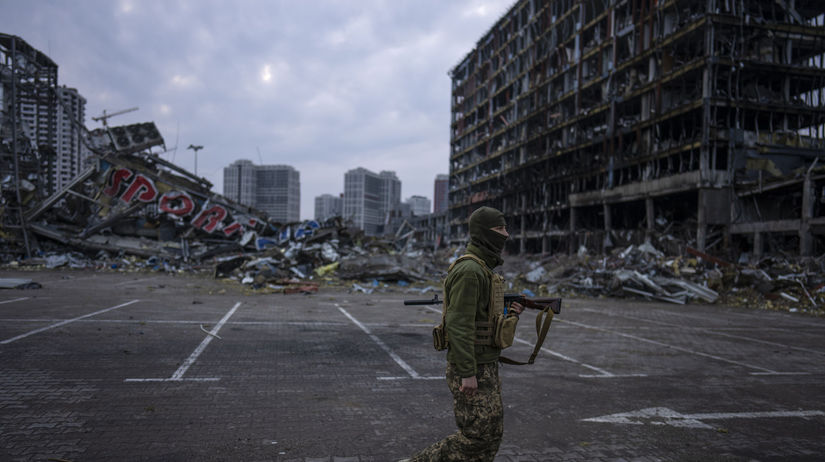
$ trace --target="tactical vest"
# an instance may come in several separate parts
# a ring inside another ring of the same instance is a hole
[[[519,317],[504,315],[504,289],[503,278],[490,270],[482,259],[470,254],[464,254],[449,266],[448,273],[452,270],[457,263],[466,260],[472,260],[479,264],[490,280],[490,290],[488,306],[488,321],[476,321],[476,333],[475,344],[492,346],[504,349],[511,346],[514,340],[516,325]],[[442,318],[441,324],[433,329],[434,346],[437,351],[447,349],[449,340],[446,334],[446,312],[449,301],[445,286],[443,295]]]

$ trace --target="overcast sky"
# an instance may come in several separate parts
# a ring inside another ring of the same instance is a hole
[[[138,106],[140,110],[110,119],[110,126],[155,121],[170,151],[164,157],[193,172],[195,160],[190,144],[205,146],[197,155],[197,172],[213,183],[215,192],[223,193],[223,167],[243,157],[257,164],[288,164],[299,170],[301,183],[301,218],[312,218],[316,195],[342,193],[344,172],[355,167],[395,171],[402,182],[402,199],[418,194],[432,199],[435,174],[448,173],[450,102],[450,80],[447,74],[515,0],[294,0],[290,1],[136,0],[0,0],[0,32],[17,35],[50,57],[59,65],[59,84],[76,88],[87,100],[85,124],[91,129],[101,126],[90,117]]]

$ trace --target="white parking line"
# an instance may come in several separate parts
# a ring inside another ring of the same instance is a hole
[[[179,380],[197,359],[225,323],[234,313],[241,304],[241,302],[237,302],[233,307],[218,323],[208,334],[207,336],[195,350],[171,377],[172,380]]]
[[[225,325],[256,326],[292,326],[315,327],[336,327],[349,325],[349,322],[323,321],[228,321]],[[77,322],[87,324],[195,324],[211,324],[213,320],[162,320],[140,319],[85,319]],[[366,326],[390,328],[406,327],[419,328],[432,327],[432,324],[416,323],[362,323]],[[62,322],[65,319],[51,318],[0,318],[0,323]]]
[[[1,341],[0,344],[8,344],[20,339],[33,335],[83,319],[87,318],[110,311],[126,306],[130,305],[139,301],[137,299],[122,304],[111,307],[88,314],[71,319],[59,322],[49,326],[32,331]]]
[[[772,327],[786,331],[798,332],[790,325],[818,329],[825,328],[825,324],[814,324],[815,318],[812,319],[813,323],[805,320],[792,318],[788,316],[782,316],[782,312],[769,312],[753,310],[746,312],[741,312],[728,310],[724,313],[737,318],[751,321],[755,321],[762,325],[766,325],[770,321],[775,321],[779,320],[786,325],[783,328],[774,324]],[[656,309],[657,312],[677,317],[701,320],[707,320],[707,316],[703,314],[696,314],[688,312]]]
[[[0,301],[0,304],[4,304],[9,303],[26,300],[30,298],[28,297],[24,297],[15,299]]]
[[[750,374],[755,375],[807,375],[807,372],[780,372],[765,368],[705,353],[694,350],[673,345],[657,341],[608,329],[567,320],[563,322],[581,327],[609,333],[631,339],[664,347],[698,356],[712,359],[723,362],[740,366],[758,371]]]
[[[611,378],[634,377],[645,377],[647,374],[614,374],[600,368],[584,363],[573,358],[551,350],[543,346],[540,350],[541,351],[561,359],[578,365],[599,373],[597,374],[579,374],[580,377],[585,378]],[[513,340],[517,342],[533,347],[535,345],[517,337]],[[441,313],[442,310],[427,306],[426,309],[436,312]]]
[[[200,344],[178,369],[173,374],[170,378],[128,378],[123,381],[128,382],[149,382],[190,381],[216,381],[220,378],[202,378],[184,379],[183,376],[186,372],[195,362],[200,355],[217,334],[222,327],[234,313],[241,304],[241,302],[237,302],[224,316],[208,334]]]
[[[821,351],[774,342],[754,338],[745,336],[731,334],[720,332],[713,328],[709,328],[686,326],[683,324],[678,324],[661,321],[657,321],[640,317],[633,316],[622,314],[621,315],[603,312],[598,310],[585,308],[578,310],[591,312],[640,321],[660,325],[679,328],[680,329],[688,329],[713,335],[737,339],[790,349],[812,353],[821,355],[825,355],[825,351]]]
[[[409,378],[421,380],[431,380],[440,379],[444,377],[430,377],[422,376],[415,371],[411,366],[402,359],[387,345],[370,331],[365,325],[360,322],[337,303],[335,305],[338,309],[343,314],[348,318],[365,333],[383,350],[403,369],[409,374]],[[405,379],[408,377],[377,377],[381,380],[396,380]]]
[[[597,374],[579,374],[579,377],[586,378],[612,378],[635,377],[646,377],[646,374],[614,374],[600,368],[582,362],[570,357],[543,347],[539,350],[566,361],[574,363],[599,373]],[[533,344],[520,338],[513,339],[517,342],[533,347]]]

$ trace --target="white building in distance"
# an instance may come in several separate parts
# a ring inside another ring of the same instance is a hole
[[[368,235],[380,235],[385,231],[384,226],[389,222],[390,212],[399,209],[401,202],[401,182],[393,171],[383,171],[378,174],[360,167],[345,173],[343,207],[343,217],[353,221],[356,227],[360,228]]]
[[[411,209],[413,215],[418,216],[423,216],[427,215],[431,213],[431,201],[427,197],[416,195],[414,195],[406,200],[406,203],[410,205]]]
[[[57,139],[56,146],[57,156],[56,167],[53,177],[53,182],[56,191],[61,190],[70,183],[86,168],[90,152],[82,141],[81,127],[85,127],[85,113],[86,99],[79,93],[77,89],[60,86],[57,91],[60,102],[57,112]]]
[[[331,218],[343,215],[342,214],[342,204],[343,202],[342,197],[329,194],[325,194],[315,197],[314,219],[318,221],[325,221]]]
[[[241,159],[224,168],[224,186],[223,193],[226,197],[239,203],[253,207],[269,215],[272,220],[283,223],[295,222],[300,221],[300,176],[298,171],[289,165],[255,165],[249,160]]]

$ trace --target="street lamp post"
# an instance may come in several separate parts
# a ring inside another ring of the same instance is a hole
[[[194,172],[197,177],[197,152],[202,149],[203,149],[203,146],[199,145],[194,145],[190,144],[187,148],[187,149],[191,149],[193,150],[195,155],[194,162]]]

